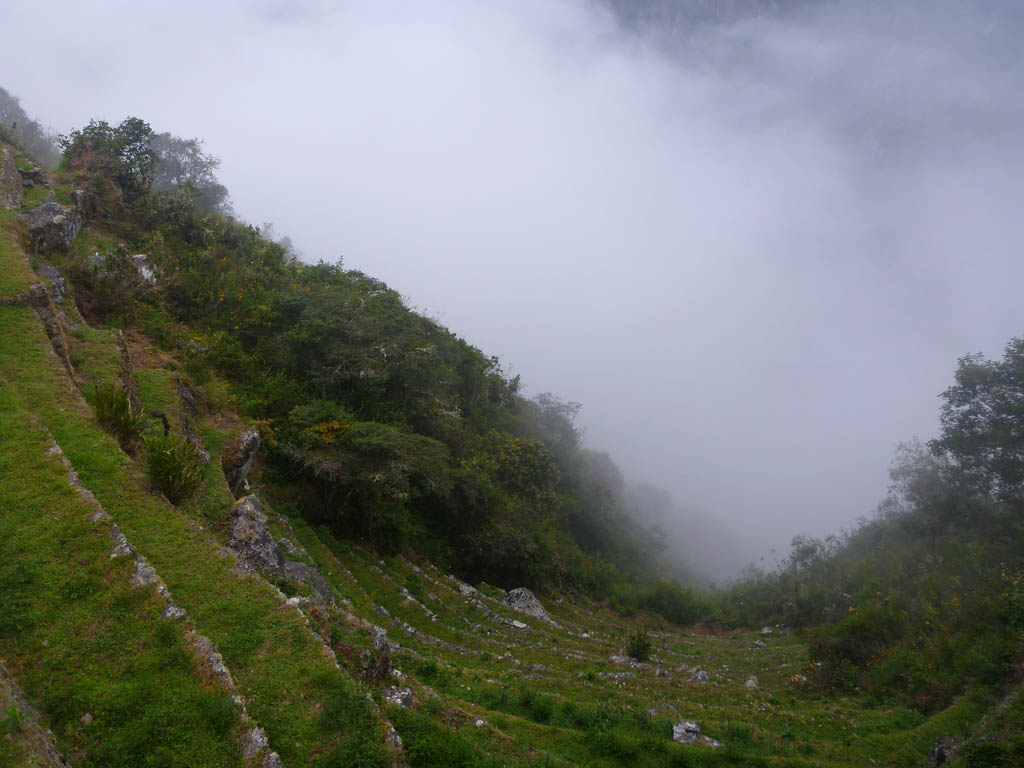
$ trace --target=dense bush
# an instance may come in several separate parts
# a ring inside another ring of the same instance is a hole
[[[118,384],[105,383],[93,385],[92,404],[96,418],[101,426],[116,437],[124,450],[133,451],[141,434],[143,421],[142,414],[133,410],[130,399],[124,389]]]
[[[191,498],[202,482],[203,476],[203,464],[197,451],[189,442],[173,434],[166,435],[158,432],[151,432],[144,435],[145,457],[145,464],[150,483],[158,490],[173,504],[179,504]]]
[[[638,662],[646,662],[650,657],[653,646],[652,642],[648,634],[642,630],[637,630],[629,635],[626,640],[625,649],[626,655]]]

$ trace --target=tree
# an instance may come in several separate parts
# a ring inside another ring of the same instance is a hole
[[[930,443],[932,451],[953,461],[962,478],[977,490],[995,499],[1004,500],[1019,496],[1024,488],[1024,338],[1014,338],[1007,344],[1002,361],[987,360],[980,354],[967,355],[959,360],[954,384],[942,394],[944,402],[940,414],[941,436]]]
[[[227,207],[228,190],[218,180],[215,173],[220,164],[220,159],[206,154],[202,151],[202,142],[197,139],[182,139],[165,132],[153,135],[150,144],[158,158],[153,177],[153,188],[158,191],[190,190],[195,197],[194,206],[203,211],[221,210]]]
[[[146,194],[152,186],[158,159],[157,153],[152,147],[153,132],[149,124],[139,118],[129,117],[115,128],[105,121],[92,121],[85,127],[59,137],[59,143],[64,153],[64,157],[70,168],[103,173],[117,184],[126,198],[135,198]]]

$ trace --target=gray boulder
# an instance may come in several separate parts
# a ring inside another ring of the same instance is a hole
[[[22,181],[14,162],[13,154],[9,148],[4,148],[0,154],[0,207],[11,209],[18,209],[21,205],[23,192]]]
[[[222,469],[230,489],[236,496],[248,488],[248,474],[261,443],[260,433],[254,429],[246,429],[239,437],[232,449],[225,453],[222,459]]]
[[[528,589],[524,587],[511,590],[504,597],[503,602],[514,610],[548,622],[554,624],[548,615],[544,607],[532,592]]]
[[[316,568],[300,562],[285,560],[284,550],[280,543],[272,537],[267,524],[267,519],[258,496],[250,495],[237,501],[228,514],[229,538],[226,547],[236,554],[242,569],[251,572],[257,571],[274,576],[308,584],[325,602],[334,602],[334,596],[323,576]]]
[[[714,748],[721,748],[723,745],[716,740],[701,733],[700,727],[693,721],[681,720],[673,725],[673,740],[678,743],[685,745],[699,745]]]
[[[708,684],[710,680],[707,672],[698,667],[693,670],[689,679],[689,682],[696,684]]]
[[[69,249],[81,229],[83,222],[83,215],[79,209],[64,206],[52,201],[47,201],[21,215],[28,230],[32,247],[36,252],[45,254],[55,251]]]

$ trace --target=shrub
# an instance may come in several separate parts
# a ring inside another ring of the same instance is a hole
[[[96,419],[103,428],[118,438],[121,446],[127,450],[134,448],[142,429],[142,414],[133,412],[130,401],[124,389],[116,384],[106,383],[95,385],[93,389],[93,406]]]
[[[22,732],[25,719],[25,712],[16,706],[12,705],[8,711],[7,716],[0,723],[11,733],[18,733]]]
[[[638,630],[629,635],[626,644],[626,654],[631,658],[639,662],[645,662],[650,658],[652,647],[652,642],[647,633],[642,630]]]
[[[147,474],[152,485],[166,496],[170,502],[177,505],[191,497],[203,480],[203,467],[201,459],[193,446],[178,436],[159,433],[150,433],[144,437]]]

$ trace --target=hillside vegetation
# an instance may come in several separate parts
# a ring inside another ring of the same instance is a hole
[[[750,572],[731,588],[707,593],[672,579],[686,569],[664,556],[660,534],[629,513],[639,504],[607,455],[584,449],[574,420],[580,406],[547,394],[528,400],[498,362],[407,306],[395,290],[342,264],[304,263],[282,242],[236,219],[201,143],[161,134],[135,117],[115,126],[97,121],[63,138],[60,168],[45,172],[15,136],[2,135],[4,173],[25,183],[0,216],[0,743],[0,765],[496,766],[501,765],[919,765],[939,746],[969,765],[1010,765],[1024,757],[1024,705],[1016,696],[1024,614],[1020,514],[1024,342],[1012,342],[1002,362],[965,357],[944,400],[942,437],[929,447],[909,445],[895,463],[893,492],[877,516],[841,538],[795,540],[792,555],[773,573]]]

